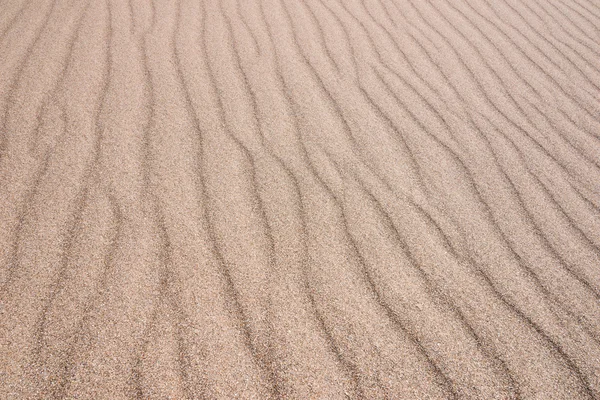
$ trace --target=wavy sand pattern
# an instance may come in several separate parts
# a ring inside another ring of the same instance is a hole
[[[600,399],[600,2],[588,0],[0,0],[0,399],[9,399],[360,398],[369,399]]]

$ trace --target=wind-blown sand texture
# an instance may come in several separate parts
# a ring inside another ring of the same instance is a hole
[[[0,399],[182,399],[186,398],[379,399],[600,399],[600,3],[592,0],[231,0],[0,0]]]

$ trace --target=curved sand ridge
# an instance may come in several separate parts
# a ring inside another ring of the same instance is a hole
[[[0,399],[76,398],[80,399],[163,398],[568,399],[600,399],[600,3],[590,0],[131,0],[3,0],[0,5]]]

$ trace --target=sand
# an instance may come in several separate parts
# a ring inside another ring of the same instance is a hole
[[[600,2],[591,0],[0,0],[0,399],[234,399],[583,399],[600,398]]]

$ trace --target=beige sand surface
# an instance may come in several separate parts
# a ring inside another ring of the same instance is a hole
[[[0,0],[0,399],[264,399],[581,399],[600,398],[600,1],[589,0]]]

